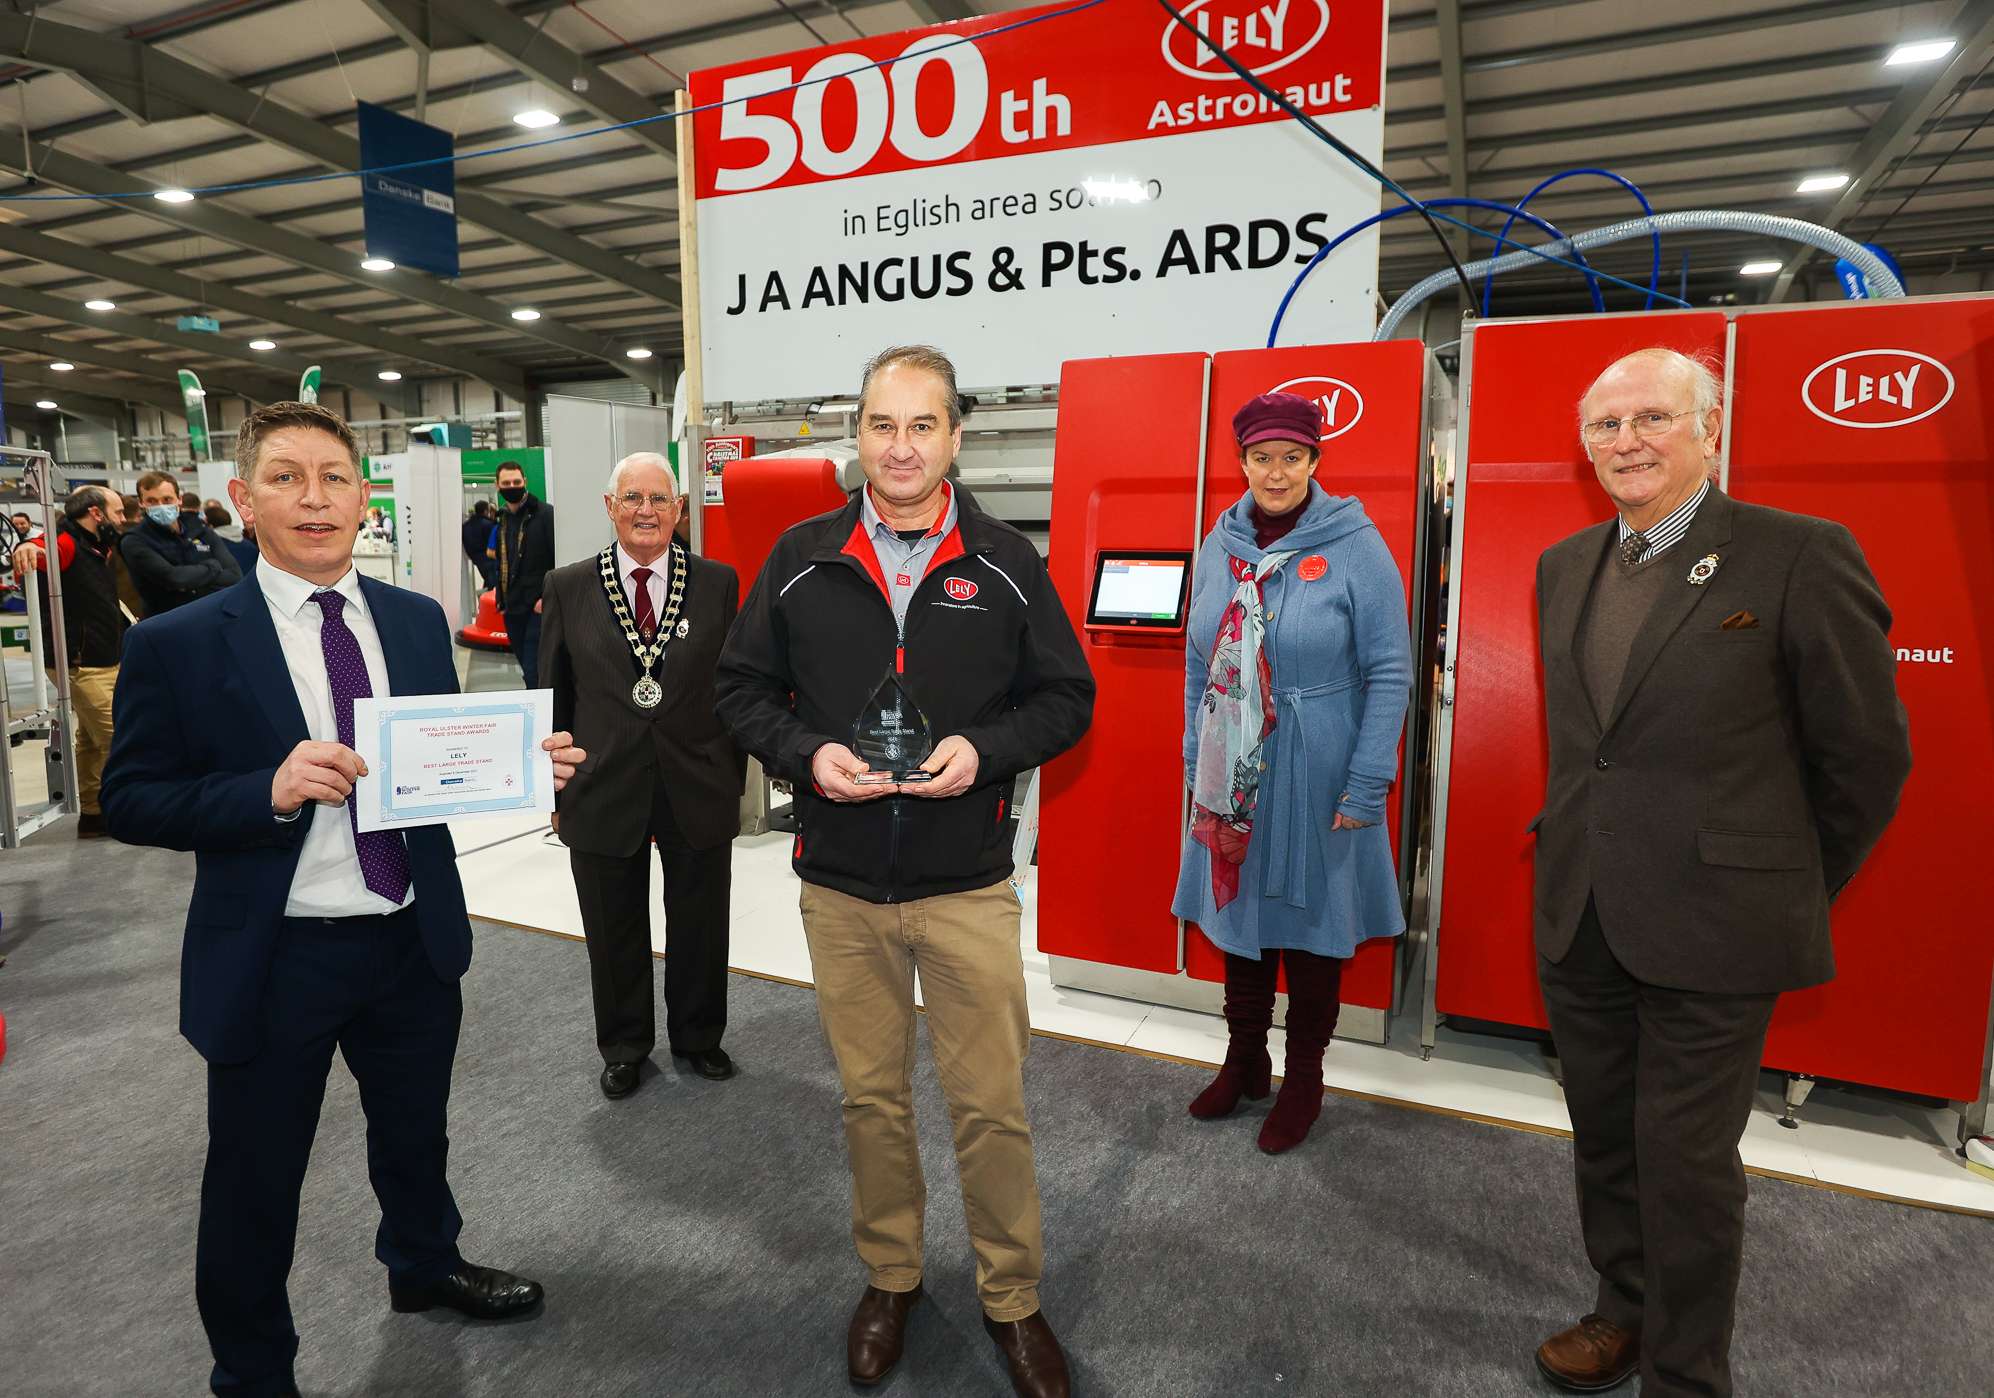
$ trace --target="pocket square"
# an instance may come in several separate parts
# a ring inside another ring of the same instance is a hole
[[[1720,629],[1728,631],[1736,630],[1757,629],[1760,625],[1759,619],[1749,610],[1741,610],[1723,620]]]

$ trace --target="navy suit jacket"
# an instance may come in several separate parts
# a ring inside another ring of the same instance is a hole
[[[344,809],[309,803],[293,823],[275,820],[270,799],[275,770],[310,733],[254,570],[229,589],[139,623],[129,634],[114,697],[114,736],[102,783],[101,806],[109,832],[123,842],[196,852],[196,876],[187,916],[181,971],[181,1033],[212,1063],[250,1059],[260,1048],[259,1011],[302,845],[312,820],[349,819]],[[390,691],[398,696],[457,692],[449,628],[435,600],[363,577],[359,583],[385,656]],[[430,963],[444,981],[458,980],[469,966],[471,937],[451,836],[440,824],[405,831],[420,933]]]

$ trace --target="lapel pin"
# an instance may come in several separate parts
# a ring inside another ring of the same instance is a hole
[[[1718,569],[1720,562],[1719,555],[1709,554],[1698,560],[1687,575],[1687,582],[1693,586],[1700,586],[1708,582]]]
[[[689,618],[685,618],[680,620],[676,628],[675,634],[677,638],[684,639],[689,632],[690,626]]]

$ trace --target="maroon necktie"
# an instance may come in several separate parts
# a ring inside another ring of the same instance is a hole
[[[652,640],[657,628],[648,582],[652,576],[652,570],[642,566],[632,569],[631,578],[634,595],[636,624],[641,636],[647,645]]]
[[[321,611],[321,645],[333,702],[338,742],[352,749],[355,737],[354,700],[372,697],[371,683],[359,644],[341,615],[347,599],[336,591],[324,590],[312,594]],[[366,888],[398,906],[408,894],[410,874],[405,840],[399,831],[359,832],[357,824],[357,794],[349,796],[346,805]]]

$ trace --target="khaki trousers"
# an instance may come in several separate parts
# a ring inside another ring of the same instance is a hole
[[[969,1234],[975,1251],[978,1294],[988,1317],[1004,1323],[1036,1312],[1044,1249],[1033,1150],[1023,1099],[1022,1068],[1030,1039],[1020,946],[1020,903],[1007,881],[983,889],[897,904],[875,904],[805,882],[800,903],[823,1024],[842,1078],[844,1122],[853,1184],[852,1225],[857,1253],[882,1291],[909,1292],[922,1280],[925,1189],[919,1157],[911,1084],[916,1045],[915,974],[919,973],[938,1076],[949,1106]]]
[[[117,666],[72,668],[70,672],[71,700],[75,717],[74,748],[77,792],[82,814],[100,815],[99,796],[102,773],[112,740],[113,695],[119,671]]]

